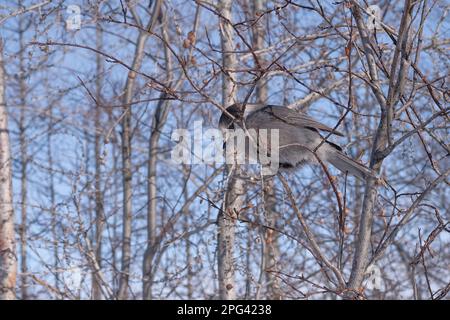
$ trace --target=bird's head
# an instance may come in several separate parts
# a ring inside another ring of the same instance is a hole
[[[243,104],[234,104],[226,108],[226,112],[222,112],[222,114],[219,120],[219,128],[222,130],[230,129],[234,129],[235,127],[235,123],[239,124],[241,122],[244,120],[244,111],[242,105]],[[229,116],[231,115],[232,117]]]
[[[244,104],[240,103],[236,103],[226,108],[227,113],[223,112],[220,118],[219,123],[219,128],[223,130],[226,129],[234,129],[236,128],[235,124],[239,124],[238,125],[244,121],[248,115],[264,107],[264,104],[254,104],[250,103]],[[234,117],[232,119],[230,115]]]

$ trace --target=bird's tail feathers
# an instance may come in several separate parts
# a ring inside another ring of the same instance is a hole
[[[334,166],[341,171],[345,173],[347,172],[356,177],[362,180],[366,180],[370,176],[375,177],[374,171],[350,158],[342,152],[338,150],[334,149],[328,156],[328,161]]]

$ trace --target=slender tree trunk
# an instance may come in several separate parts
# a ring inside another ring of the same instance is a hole
[[[131,260],[131,229],[132,207],[132,183],[131,160],[131,125],[132,111],[131,104],[137,75],[135,71],[140,69],[145,52],[145,44],[148,38],[149,33],[140,31],[135,51],[132,67],[133,71],[129,71],[125,87],[125,92],[123,101],[124,117],[122,123],[122,154],[123,194],[123,221],[122,268],[119,286],[118,299],[127,299],[129,274]],[[158,0],[154,5],[152,16],[146,28],[151,32],[159,16],[162,1]]]
[[[97,104],[95,107],[95,147],[95,183],[95,223],[96,227],[95,232],[95,257],[101,272],[102,264],[102,235],[105,221],[104,212],[104,197],[101,184],[102,164],[101,143],[102,143],[101,110],[102,101],[103,65],[103,60],[100,54],[96,54],[96,71],[97,75],[96,80],[96,98]],[[102,297],[100,285],[101,285],[94,273],[92,280],[92,298],[99,301]],[[103,36],[100,23],[96,25],[96,46],[98,50],[102,50]]]
[[[19,127],[20,136],[21,170],[21,213],[20,236],[20,251],[21,261],[20,265],[21,281],[20,290],[21,288],[21,299],[26,300],[28,296],[27,290],[28,286],[27,281],[27,212],[27,167],[28,161],[27,146],[25,134],[24,119],[24,104],[22,104],[22,108],[20,112]]]
[[[277,264],[279,248],[278,247],[277,236],[272,229],[266,229],[264,237],[265,244],[264,251],[266,267],[270,272],[265,272],[267,283],[268,298],[274,300],[279,300],[281,297],[279,278],[274,274],[277,270]],[[274,229],[276,220],[276,200],[274,188],[274,178],[268,178],[263,181],[264,190],[263,188],[265,219],[266,224]],[[256,51],[264,49],[264,41],[265,27],[263,24],[266,19],[260,19],[260,21],[253,26],[253,49]],[[258,103],[267,103],[268,89],[263,77],[257,84],[255,89],[256,97]],[[266,10],[265,4],[266,0],[254,0],[254,14],[256,16]],[[264,65],[261,57],[258,57],[260,63]]]
[[[251,249],[254,241],[252,233],[253,227],[249,224],[247,229],[246,242],[247,246],[245,256],[246,275],[245,284],[245,293],[243,299],[247,300],[250,299],[252,285],[253,275],[251,271],[252,268],[251,263],[252,255],[253,251]]]
[[[383,94],[378,77],[375,54],[373,50],[375,46],[371,43],[369,31],[364,23],[360,9],[355,3],[352,7],[352,13],[355,18],[360,37],[362,42],[369,70],[372,91],[380,105],[381,113],[379,125],[374,137],[370,166],[376,171],[380,171],[384,158],[388,155],[383,153],[391,142],[392,124],[395,106],[403,93],[405,77],[406,77],[406,66],[405,58],[409,49],[408,43],[410,22],[411,22],[411,12],[413,5],[410,0],[405,0],[402,18],[399,30],[396,50],[391,67],[389,88],[387,100]],[[376,178],[369,177],[366,183],[356,248],[351,271],[348,287],[353,291],[362,292],[361,287],[369,260],[369,252],[371,240],[373,219],[373,214],[378,187]],[[398,65],[400,65],[398,72],[396,71]]]
[[[279,279],[276,274],[278,270],[279,249],[278,236],[272,228],[276,227],[277,216],[276,207],[276,199],[274,187],[274,179],[271,177],[264,180],[264,192],[265,220],[265,224],[272,229],[265,229],[264,242],[265,240],[264,252],[266,264],[267,295],[270,300],[278,300],[282,299]]]
[[[187,270],[186,279],[186,285],[187,299],[192,301],[195,291],[192,283],[193,277],[193,264],[194,262],[192,258],[191,249],[191,240],[189,236],[185,240],[185,249]],[[190,211],[189,207],[186,207],[183,213],[183,229],[186,234],[188,234],[191,226],[191,218]],[[186,164],[184,172],[184,178],[187,182],[189,178],[189,168]],[[183,197],[186,204],[189,200],[189,195],[186,187],[183,192]]]
[[[160,97],[152,120],[149,144],[148,179],[148,188],[147,193],[148,201],[147,218],[148,224],[147,235],[148,235],[146,251],[144,255],[144,261],[143,272],[144,276],[143,287],[143,299],[152,299],[152,286],[154,279],[154,275],[153,271],[154,267],[154,257],[157,251],[158,244],[156,240],[157,184],[157,156],[159,152],[159,142],[162,130],[167,120],[170,108],[170,101],[166,100],[167,94],[163,93]],[[175,91],[183,83],[184,75],[181,75],[175,84],[173,84],[173,77],[172,54],[167,45],[164,49],[166,69],[166,85]],[[162,37],[165,43],[170,43],[169,34],[167,31],[167,16],[160,10],[158,19],[162,25]],[[197,7],[194,23],[194,35],[199,21],[199,7]],[[154,16],[155,18],[159,7],[158,2],[154,9]],[[192,47],[188,57],[187,62],[192,56]]]
[[[265,30],[266,26],[263,26],[265,19],[261,19],[253,25],[252,33],[253,35],[253,50],[256,51],[264,49],[265,43],[264,45]],[[255,90],[255,95],[259,103],[266,103],[268,94],[266,83],[264,81],[264,77],[258,81]],[[255,17],[262,13],[266,10],[265,6],[266,2],[265,0],[254,0],[253,5],[254,5],[253,12],[253,17]],[[263,60],[263,55],[257,55],[259,61],[264,65]]]
[[[149,141],[149,156],[147,172],[148,177],[147,194],[148,201],[147,212],[147,246],[143,260],[143,299],[148,300],[152,299],[152,286],[154,277],[153,272],[153,260],[157,245],[156,240],[156,221],[157,199],[156,179],[157,175],[157,156],[159,152],[159,141],[162,129],[167,119],[169,107],[165,99],[166,95],[161,93],[151,124],[151,131]],[[153,8],[153,14],[148,28],[151,30],[158,19],[161,24],[163,19],[161,11],[161,1],[158,1]],[[169,49],[165,46],[164,51],[165,55],[167,75],[166,79],[169,84],[172,78],[171,61]],[[165,41],[168,41],[168,35],[164,24],[162,31],[162,36]]]
[[[219,298],[223,300],[232,300],[236,298],[235,277],[234,245],[235,241],[235,226],[237,213],[243,206],[245,195],[245,188],[244,181],[238,176],[235,170],[231,176],[230,180],[227,187],[223,208],[218,216],[218,265],[219,287]]]
[[[8,116],[6,106],[6,79],[3,56],[3,42],[0,37],[0,300],[11,300],[16,298],[15,290],[17,270],[17,263],[16,248],[14,226],[15,220],[13,204],[12,175],[12,164],[10,150],[10,140],[8,124]]]
[[[23,16],[20,16],[19,21],[19,42],[20,46],[19,63],[19,68],[20,72],[19,76],[20,104],[19,127],[20,154],[21,158],[21,209],[20,238],[20,269],[21,281],[20,283],[21,299],[26,300],[28,296],[27,269],[27,188],[27,176],[28,156],[26,136],[26,120],[25,116],[26,110],[26,85],[25,80],[26,76],[26,72],[24,64],[24,51],[25,51],[23,39],[24,31],[25,33]]]
[[[136,75],[136,71],[129,71],[125,87],[125,92],[123,102],[123,108],[124,116],[122,122],[121,142],[122,144],[122,165],[123,187],[123,220],[122,243],[121,275],[120,277],[118,299],[126,299],[128,294],[128,286],[131,258],[131,236],[132,214],[132,179],[131,146],[131,120],[132,118],[130,101],[132,101],[135,84]],[[148,34],[140,31],[134,57],[132,68],[134,70],[139,70],[144,53],[144,49]]]
[[[228,183],[223,206],[218,215],[218,275],[219,299],[230,300],[236,299],[234,250],[236,214],[243,206],[245,199],[244,195],[245,191],[244,181],[237,174],[238,168],[232,168],[229,165],[229,170],[233,170]],[[220,24],[222,51],[222,60],[224,72],[222,75],[222,103],[225,108],[235,102],[236,90],[232,71],[236,64],[235,50],[232,36],[233,28],[225,19],[221,19]],[[226,0],[219,3],[221,15],[229,21],[233,21],[231,12],[232,0]]]
[[[112,146],[111,155],[112,153],[112,170],[114,179],[112,188],[113,190],[113,198],[112,200],[113,208],[119,207],[120,199],[119,195],[121,190],[120,183],[120,178],[119,174],[120,166],[120,153],[119,148],[116,142]],[[120,239],[118,230],[119,220],[120,219],[118,214],[114,214],[112,224],[113,225],[112,232],[111,246],[112,250],[111,261],[111,267],[115,270],[119,270],[119,262],[118,253],[120,249]],[[118,292],[118,288],[120,277],[118,277],[118,274],[114,274],[112,286],[113,292]]]
[[[149,146],[148,179],[148,213],[147,211],[148,228],[147,232],[148,238],[148,245],[144,257],[144,278],[143,287],[144,299],[152,299],[152,284],[154,276],[152,272],[153,270],[153,259],[158,244],[156,242],[156,227],[157,195],[156,181],[157,173],[157,157],[159,150],[159,140],[161,133],[161,131],[167,119],[169,108],[167,101],[164,100],[165,96],[163,93],[156,109],[152,124],[152,128]]]
[[[54,281],[54,287],[59,291],[60,280],[59,273],[59,258],[58,235],[58,226],[57,228],[58,220],[56,214],[56,200],[55,185],[54,176],[55,176],[53,168],[54,168],[52,141],[52,137],[54,128],[53,117],[53,102],[49,106],[49,115],[48,120],[49,120],[47,132],[47,155],[49,171],[50,175],[49,177],[50,183],[49,187],[50,195],[50,202],[51,228],[50,226],[53,244],[53,259]],[[48,84],[48,79],[45,79],[46,84]]]
[[[188,236],[185,241],[186,262],[187,266],[186,288],[187,294],[187,299],[192,301],[195,290],[194,292],[193,282],[192,284],[192,282],[194,273],[193,272],[193,261],[191,251],[191,240]],[[190,219],[189,215],[190,211],[187,209],[184,215],[184,226],[183,226],[186,233],[189,232],[190,223]],[[185,199],[188,199],[187,195],[186,193]]]
[[[144,299],[152,299],[152,286],[154,275],[152,274],[153,268],[153,258],[156,251],[157,244],[156,241],[156,222],[157,200],[157,158],[159,151],[159,141],[163,127],[167,119],[169,111],[169,106],[167,100],[165,100],[166,95],[162,94],[157,106],[153,119],[151,129],[151,133],[149,145],[148,178],[148,204],[147,219],[148,223],[147,236],[148,246],[145,253],[144,260],[144,276],[143,289]],[[170,83],[172,77],[171,70],[170,53],[166,47],[165,49],[167,76],[168,83]],[[164,29],[163,33],[163,37],[167,39],[167,33]]]

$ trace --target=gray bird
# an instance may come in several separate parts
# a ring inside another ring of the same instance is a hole
[[[225,113],[222,113],[219,122],[220,129],[233,129],[242,128],[259,130],[260,129],[279,129],[279,163],[281,168],[296,168],[308,162],[313,163],[317,163],[317,157],[323,162],[328,162],[341,171],[345,173],[347,172],[359,178],[364,180],[369,176],[375,176],[372,170],[350,158],[343,152],[341,147],[325,139],[321,136],[320,131],[324,131],[328,133],[343,136],[343,134],[307,116],[296,111],[283,106],[268,105],[262,104],[246,104],[244,108],[242,104],[233,104],[225,110],[235,118],[234,120]],[[316,151],[316,147],[321,145]],[[311,152],[315,151],[316,155]]]

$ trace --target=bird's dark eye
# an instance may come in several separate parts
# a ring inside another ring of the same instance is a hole
[[[224,115],[221,116],[219,123],[219,127],[223,129],[230,129],[234,128],[234,123],[233,119],[232,119],[228,116],[224,114]]]

